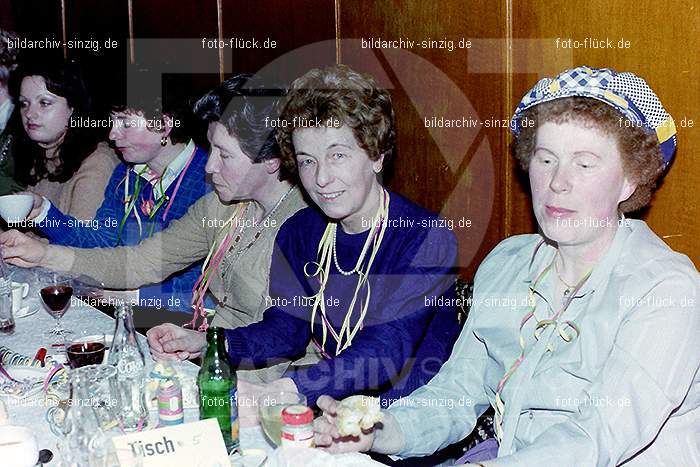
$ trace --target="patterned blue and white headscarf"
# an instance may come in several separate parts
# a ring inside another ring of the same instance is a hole
[[[614,107],[635,125],[645,128],[657,135],[665,167],[667,167],[673,159],[676,147],[676,128],[673,119],[666,111],[654,92],[643,79],[630,72],[619,73],[611,69],[605,68],[598,69],[582,66],[560,73],[557,77],[541,79],[522,99],[511,120],[511,130],[515,136],[519,134],[522,114],[525,110],[542,103],[565,97],[588,97],[596,99]]]

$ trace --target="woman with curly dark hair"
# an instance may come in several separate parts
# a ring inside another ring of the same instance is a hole
[[[104,199],[104,189],[119,159],[106,143],[98,144],[99,134],[95,129],[83,124],[89,116],[90,100],[84,83],[76,66],[72,64],[63,64],[53,67],[29,67],[21,70],[18,103],[24,133],[18,135],[14,152],[17,180],[31,191],[46,197],[63,212],[80,219],[91,219]]]

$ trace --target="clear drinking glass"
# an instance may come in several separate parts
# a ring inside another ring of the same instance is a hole
[[[59,448],[65,465],[73,467],[92,467],[95,463],[93,457],[103,449],[109,441],[103,431],[95,409],[99,399],[93,389],[94,368],[84,367],[69,371],[70,391],[70,402],[63,423],[63,431],[64,437],[59,443]]]
[[[292,405],[307,405],[307,398],[302,394],[290,391],[279,391],[277,392],[271,392],[263,394],[258,401],[259,407],[259,414],[263,430],[268,438],[278,447],[281,443],[282,410]]]
[[[15,328],[15,324],[12,306],[12,299],[11,290],[9,285],[6,281],[0,284],[0,335],[10,335],[14,333]]]
[[[103,363],[107,347],[105,333],[98,333],[82,330],[74,333],[71,339],[67,340],[65,346],[66,353],[69,364],[73,369],[89,365],[98,365]]]
[[[83,378],[87,381],[91,397],[91,405],[101,427],[105,432],[118,428],[118,394],[114,393],[117,369],[111,365],[99,364],[82,366],[78,369],[71,370],[71,372],[79,372],[83,374]]]

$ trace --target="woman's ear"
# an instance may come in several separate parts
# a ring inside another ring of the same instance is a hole
[[[620,195],[620,199],[618,200],[618,204],[630,198],[636,190],[637,186],[637,182],[629,179],[625,176],[623,183]]]
[[[167,138],[170,134],[174,127],[175,123],[175,119],[169,115],[163,114],[162,118],[163,124],[163,137]]]
[[[382,169],[383,169],[384,159],[386,153],[382,153],[379,157],[378,159],[373,161],[372,164],[373,171],[377,174],[381,173]]]
[[[265,166],[266,170],[267,173],[271,175],[278,172],[280,170],[281,166],[281,159],[277,158],[272,158],[264,161],[262,162]]]
[[[68,129],[70,129],[72,125],[72,123],[71,119],[74,113],[74,108],[69,106],[70,112],[68,116],[66,124],[64,133],[63,134],[64,138],[67,133]]]

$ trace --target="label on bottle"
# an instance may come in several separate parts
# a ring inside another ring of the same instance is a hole
[[[159,425],[164,426],[180,424],[184,422],[184,414],[181,389],[179,385],[171,383],[160,384],[157,393],[158,405]]]
[[[281,446],[300,447],[305,447],[314,448],[314,434],[312,425],[295,426],[283,425],[281,432]]]
[[[122,359],[117,362],[116,368],[117,368],[118,375],[124,378],[127,378],[139,375],[142,367],[136,360],[130,360]]]

